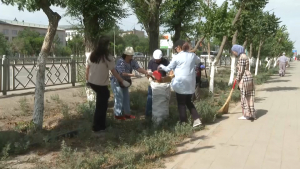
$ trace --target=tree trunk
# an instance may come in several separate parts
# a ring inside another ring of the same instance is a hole
[[[247,42],[247,37],[246,40],[244,42],[243,46],[246,50]]]
[[[210,76],[210,79],[209,90],[212,94],[214,91],[214,82],[215,66],[218,61],[219,61],[221,56],[223,52],[223,50],[227,40],[227,36],[223,36],[223,39],[218,53],[212,64]]]
[[[209,71],[211,68],[211,62],[210,51],[211,53],[210,44],[210,40],[209,38],[207,45],[208,61],[209,65]]]
[[[144,23],[143,23],[149,38],[149,52],[152,56],[152,54],[156,49],[159,49],[159,25],[160,27],[159,18],[159,8],[162,2],[162,0],[151,0],[149,1],[144,1],[149,5],[150,15],[148,22]]]
[[[98,42],[99,34],[99,30],[100,28],[98,22],[98,17],[97,15],[91,16],[91,14],[87,12],[83,12],[83,19],[85,39],[85,52],[88,53],[92,52],[97,46]]]
[[[149,26],[150,31],[149,32],[149,52],[152,56],[152,54],[156,49],[159,49],[159,21],[153,20],[154,21],[150,21]]]
[[[259,63],[262,63],[258,61],[260,61],[260,56],[261,48],[263,44],[263,42],[261,39],[259,46],[257,59],[256,63],[255,76],[257,76],[258,71],[258,67]]]
[[[236,70],[236,58],[231,52],[231,71],[230,78],[228,84],[230,87],[233,83],[234,79],[234,74]],[[236,30],[233,37],[232,41],[232,45],[235,45],[237,40],[238,32],[238,30]]]
[[[181,30],[182,26],[181,28],[181,23],[177,24],[175,26],[175,33],[173,39],[173,43],[174,43],[181,38]]]
[[[48,30],[43,43],[37,62],[37,68],[36,81],[35,94],[34,105],[33,122],[37,129],[42,129],[43,125],[44,105],[44,101],[45,79],[45,72],[46,58],[48,57],[57,29],[59,21],[61,17],[58,13],[54,12],[50,9],[49,5],[47,4],[43,1],[41,1],[41,8],[43,11],[47,16],[49,21]]]
[[[249,60],[249,72],[251,70],[252,62],[252,57],[253,45],[251,42],[250,45],[249,57],[251,61],[251,63]]]

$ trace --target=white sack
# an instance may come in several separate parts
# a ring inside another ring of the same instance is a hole
[[[159,124],[164,120],[168,118],[169,116],[169,107],[170,95],[171,91],[170,88],[170,84],[166,83],[157,83],[152,81],[150,84],[152,89],[152,119],[154,123]]]

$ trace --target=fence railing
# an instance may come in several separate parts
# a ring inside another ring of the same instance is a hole
[[[35,88],[37,69],[37,58],[12,58],[3,56],[1,60],[0,67],[0,92],[6,95],[8,91],[13,91],[29,89]],[[80,67],[85,67],[85,58],[63,57],[56,57],[54,58],[46,58],[45,82],[45,86],[51,86],[67,84],[72,84],[72,86],[75,86],[75,83],[80,82],[79,78],[75,78],[82,75],[75,71],[80,69]]]
[[[37,58],[23,58],[7,57],[3,56],[0,60],[0,91],[5,95],[10,91],[22,90],[35,88],[37,68]],[[67,84],[71,84],[74,87],[76,83],[81,82],[85,79],[86,57],[59,57],[51,58],[46,58],[45,84],[46,87],[51,86]],[[141,58],[135,58],[141,67],[147,69],[148,63],[151,57],[145,57]],[[218,65],[221,66],[230,66],[231,62],[230,57],[222,57]],[[206,68],[209,64],[206,58],[201,58],[201,61],[205,64]]]

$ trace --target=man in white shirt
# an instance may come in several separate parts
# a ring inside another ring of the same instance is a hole
[[[279,76],[283,77],[285,74],[286,67],[288,63],[288,59],[285,55],[285,53],[282,53],[284,54],[277,59],[279,66]]]

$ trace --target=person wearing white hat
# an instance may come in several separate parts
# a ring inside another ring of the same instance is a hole
[[[115,77],[111,76],[111,87],[113,91],[115,100],[114,109],[115,118],[120,120],[133,119],[136,117],[132,115],[131,116],[130,108],[130,104],[129,87],[124,86],[117,81]],[[148,75],[148,73],[145,69],[141,68],[137,62],[133,59],[134,51],[132,47],[126,47],[125,51],[123,53],[122,57],[117,61],[116,65],[116,69],[122,78],[131,84],[131,82],[132,84],[131,77],[135,77],[135,74],[131,73],[135,70],[146,75]]]
[[[288,59],[285,55],[285,52],[282,53],[284,54],[277,59],[279,66],[279,76],[283,77],[285,75],[286,67],[288,64]]]
[[[153,59],[150,60],[148,64],[148,71],[150,74],[155,71],[158,70],[158,66],[161,64],[165,66],[167,66],[169,65],[169,61],[167,59],[163,58],[163,54],[161,50],[158,49],[153,52]],[[148,92],[146,108],[146,116],[150,117],[152,113],[152,89],[150,85],[148,87]],[[159,71],[162,75],[162,77],[164,77],[166,76],[166,72],[165,71],[159,70]]]

